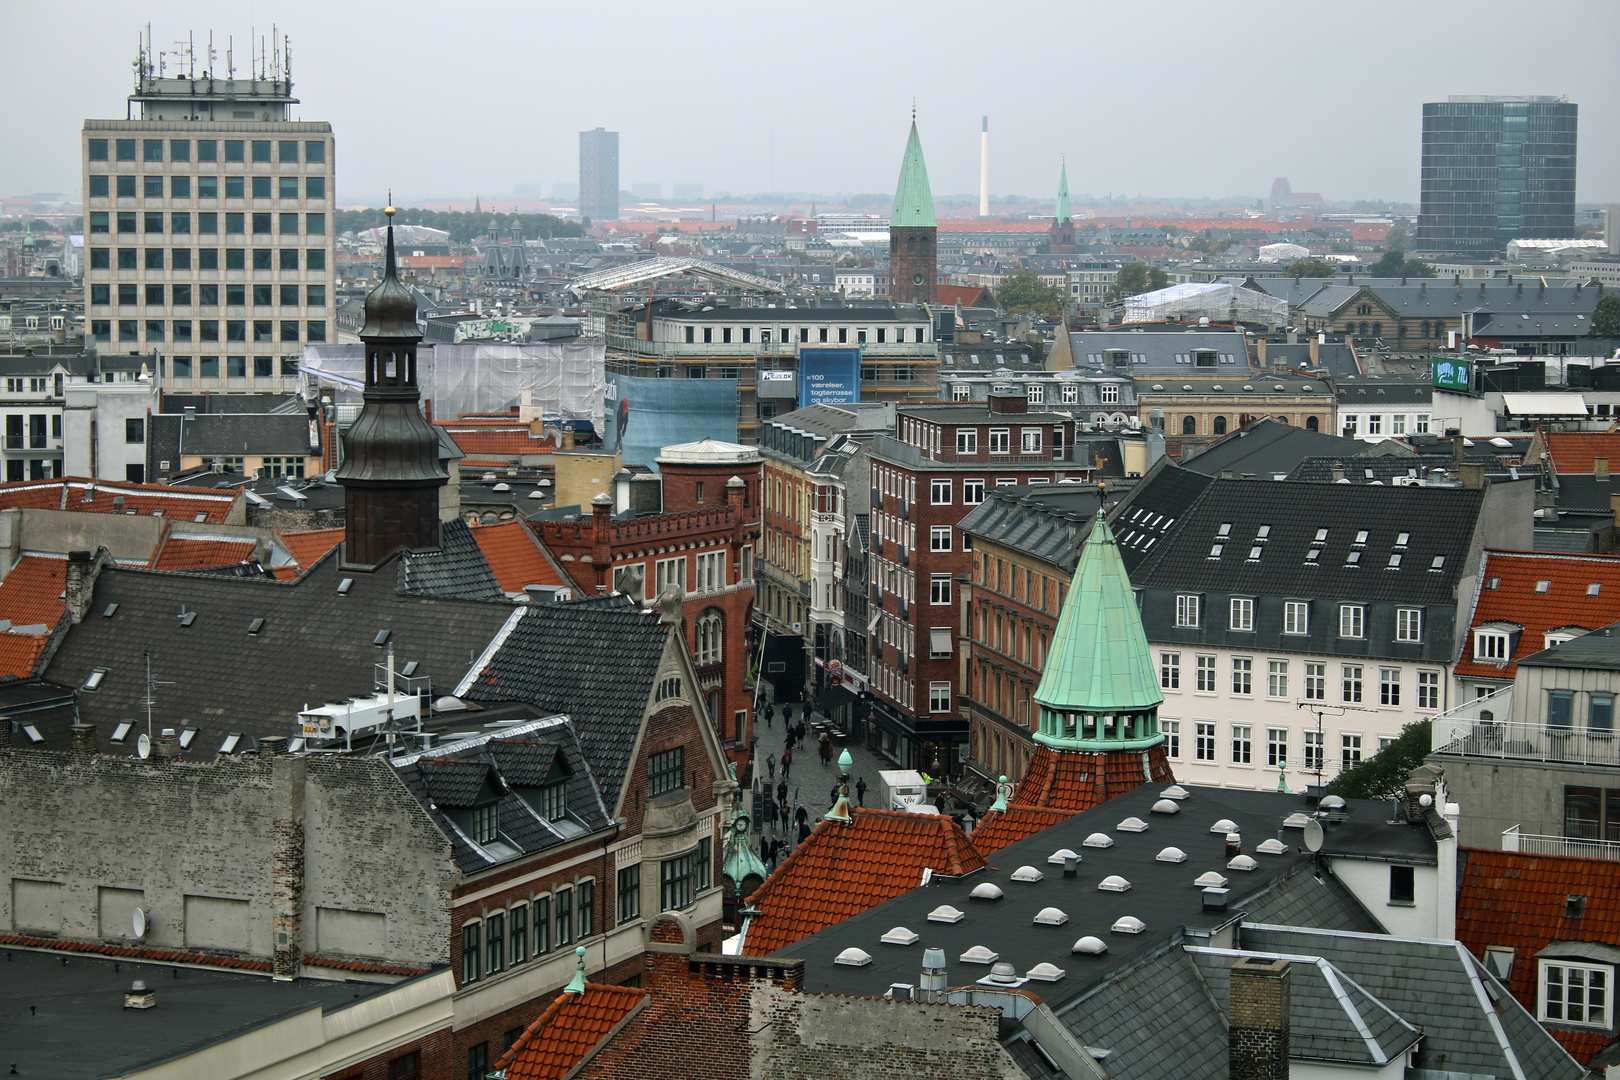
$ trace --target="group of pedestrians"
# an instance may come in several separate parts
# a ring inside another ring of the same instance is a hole
[[[790,777],[796,751],[803,749],[808,727],[809,709],[803,706],[797,721],[793,704],[783,704],[780,708],[784,740],[781,754],[769,753],[764,761],[763,787],[768,800],[767,815],[761,822],[759,854],[768,869],[773,869],[786,852],[809,837],[815,822],[802,801],[790,801]],[[817,749],[823,768],[830,766],[833,760],[833,744],[829,734],[824,732],[819,736]],[[757,711],[756,722],[763,721],[765,729],[773,729],[778,713],[776,704],[767,700]],[[851,791],[858,805],[863,806],[867,787],[864,776],[858,778]],[[840,784],[833,783],[829,806],[836,805]],[[797,788],[791,791],[797,800]]]

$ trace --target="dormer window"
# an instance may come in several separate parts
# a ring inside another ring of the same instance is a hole
[[[1539,1020],[1556,1027],[1584,1027],[1607,1028],[1609,1020],[1609,991],[1613,976],[1612,966],[1546,960],[1542,960],[1539,999]]]
[[[566,779],[544,785],[541,791],[541,811],[547,821],[559,821],[565,819],[567,814]]]
[[[476,844],[485,845],[493,843],[499,838],[499,806],[498,799],[491,799],[473,806],[473,839]]]
[[[1504,663],[1510,658],[1510,636],[1507,631],[1496,629],[1479,629],[1475,631],[1474,660],[1492,663]]]

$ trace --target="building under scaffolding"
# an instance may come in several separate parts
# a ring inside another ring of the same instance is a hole
[[[1285,300],[1227,283],[1183,283],[1163,289],[1128,297],[1116,305],[1111,313],[1115,324],[1176,321],[1197,323],[1201,318],[1213,323],[1245,324],[1280,329],[1288,324],[1288,306]]]

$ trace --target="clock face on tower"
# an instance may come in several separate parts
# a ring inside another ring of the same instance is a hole
[[[920,274],[914,274],[912,278],[912,283],[919,286],[925,283],[925,276],[919,273]]]

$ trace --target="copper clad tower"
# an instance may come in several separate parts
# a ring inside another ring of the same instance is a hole
[[[373,569],[398,550],[434,550],[440,547],[439,490],[450,479],[440,464],[438,433],[421,413],[417,371],[417,345],[420,339],[413,294],[397,280],[390,205],[383,281],[365,298],[365,323],[359,335],[365,350],[365,383],[362,412],[343,437],[344,460],[335,477],[345,489],[346,531],[341,564],[354,569]]]

